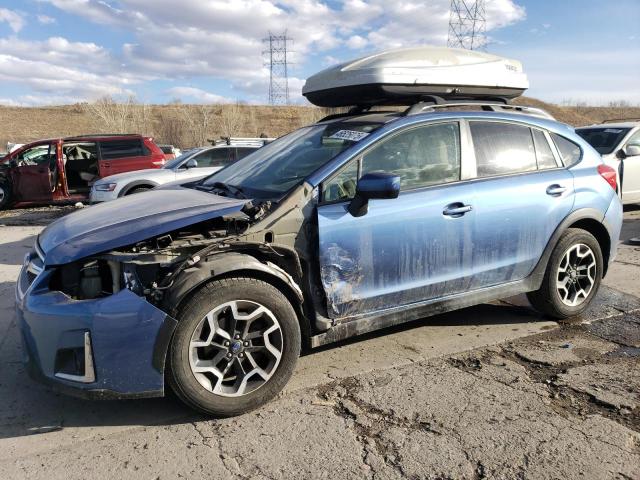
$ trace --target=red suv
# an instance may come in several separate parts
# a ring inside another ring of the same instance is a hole
[[[119,173],[143,169],[162,167],[166,161],[163,153],[150,137],[133,134],[121,134],[109,135],[103,134],[37,141],[23,146],[0,159],[0,209],[12,206],[21,206],[35,204],[60,203],[87,200],[92,184],[100,178]]]

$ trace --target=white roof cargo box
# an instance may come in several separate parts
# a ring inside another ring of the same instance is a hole
[[[328,68],[308,78],[302,90],[303,95],[313,104],[325,107],[384,104],[403,105],[413,104],[425,96],[437,96],[446,99],[466,100],[493,98],[513,98],[522,94],[529,86],[520,62],[477,51],[439,47],[415,47],[385,51]]]

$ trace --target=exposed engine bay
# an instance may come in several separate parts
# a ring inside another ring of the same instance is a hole
[[[163,298],[165,291],[172,286],[174,280],[180,272],[197,264],[208,256],[224,251],[229,251],[234,245],[249,248],[265,248],[276,251],[273,246],[268,246],[269,236],[261,243],[245,242],[240,238],[250,226],[265,216],[271,208],[271,202],[255,203],[248,201],[238,213],[209,220],[170,232],[124,247],[60,266],[53,275],[49,287],[53,290],[58,290],[76,300],[94,299],[114,294],[126,288],[155,304],[159,304]]]

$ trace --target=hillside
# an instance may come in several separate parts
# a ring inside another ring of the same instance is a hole
[[[172,143],[182,147],[189,147],[223,135],[258,137],[261,133],[271,137],[277,137],[300,126],[314,122],[326,114],[325,110],[313,107],[290,106],[206,105],[130,105],[126,120],[121,110],[112,110],[118,105],[105,105],[103,111],[84,104],[28,108],[0,106],[0,151],[7,142],[23,143],[39,139],[90,133],[136,132],[154,136],[159,143]],[[524,97],[519,99],[515,103],[545,108],[560,121],[576,126],[598,123],[606,119],[640,117],[640,107],[591,107],[581,106],[569,107],[550,104],[534,99]]]

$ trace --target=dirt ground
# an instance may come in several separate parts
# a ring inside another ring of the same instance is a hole
[[[65,211],[28,209],[0,217],[0,466],[0,478],[84,479],[89,478],[244,478],[496,479],[640,479],[640,248],[623,242],[640,234],[640,209],[627,209],[619,253],[593,305],[584,316],[559,324],[540,317],[521,297],[461,310],[326,347],[303,356],[288,388],[277,400],[254,412],[234,419],[212,420],[192,413],[173,398],[133,401],[88,402],[57,395],[32,382],[24,373],[12,306],[14,282],[22,260],[41,228],[28,221],[43,224]]]

